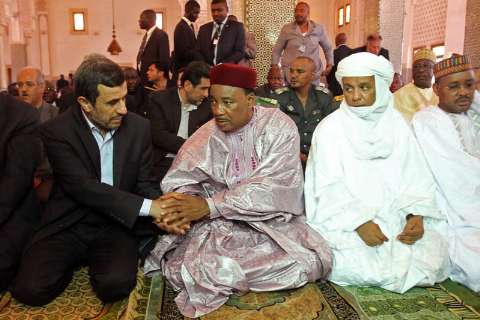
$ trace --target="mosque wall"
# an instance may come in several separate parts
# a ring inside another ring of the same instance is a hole
[[[181,16],[181,7],[178,1],[164,0],[115,0],[115,23],[117,40],[123,50],[118,56],[111,56],[106,50],[112,38],[112,2],[105,0],[71,0],[67,1],[47,0],[47,4],[49,21],[48,25],[50,38],[49,42],[51,61],[51,74],[56,76],[74,71],[85,55],[94,52],[107,55],[115,61],[124,66],[134,66],[137,54],[144,32],[138,26],[138,19],[141,12],[145,9],[160,9],[164,11],[165,23],[164,30],[168,33],[171,47],[173,49],[173,31]],[[70,34],[69,8],[87,8],[88,34]]]
[[[5,88],[8,82],[15,79],[16,72],[26,64],[41,68],[48,77],[74,71],[86,54],[93,52],[103,53],[122,65],[134,65],[137,52],[143,33],[138,27],[138,17],[141,11],[147,8],[163,9],[165,13],[165,26],[173,49],[173,30],[183,13],[183,6],[186,0],[115,0],[115,17],[117,40],[124,51],[117,56],[111,56],[105,51],[111,40],[112,13],[110,0],[0,0],[0,89]],[[480,4],[479,0],[321,0],[305,0],[311,6],[311,18],[325,26],[328,35],[333,44],[336,33],[347,32],[349,46],[356,47],[364,44],[367,34],[380,31],[384,39],[383,46],[389,49],[396,71],[401,71],[405,82],[410,80],[413,49],[444,44],[446,52],[468,53],[476,67],[480,65]],[[236,15],[256,37],[258,53],[255,65],[258,69],[260,83],[264,82],[270,64],[271,50],[282,26],[292,20],[296,0],[227,0],[231,13]],[[85,8],[88,12],[88,33],[84,35],[71,35],[68,12],[69,8]],[[347,4],[351,5],[351,21],[349,25],[338,26],[337,21],[338,8]],[[198,26],[210,20],[210,0],[198,0],[201,6],[201,14],[197,22]]]
[[[397,1],[381,0],[379,8],[380,24],[380,33],[382,36],[382,47],[389,49],[389,56],[396,72],[401,73],[401,68],[402,56],[403,52],[402,50],[404,34],[404,22],[405,0],[395,0]]]
[[[468,55],[471,59],[473,64],[477,67],[480,67],[480,15],[480,1],[476,0],[467,0],[466,18],[465,29],[465,34],[464,53]]]
[[[293,16],[295,0],[265,0],[259,1],[249,0],[245,0],[245,22],[248,30],[255,35],[257,47],[257,54],[254,65],[257,70],[257,77],[259,84],[263,84],[271,64],[271,59],[272,49],[283,25],[289,22],[293,21]]]

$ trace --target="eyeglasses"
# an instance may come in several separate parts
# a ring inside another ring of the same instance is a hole
[[[37,85],[37,83],[32,81],[28,81],[24,82],[17,82],[16,84],[17,88],[22,88],[23,86],[27,86],[25,87],[31,88]]]

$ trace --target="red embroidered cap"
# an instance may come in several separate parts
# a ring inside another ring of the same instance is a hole
[[[240,65],[227,63],[223,63],[215,66],[211,68],[210,73],[210,79],[211,85],[217,84],[248,89],[256,89],[256,70],[251,68]]]

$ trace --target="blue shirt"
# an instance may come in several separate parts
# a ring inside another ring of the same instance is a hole
[[[113,186],[113,151],[114,141],[113,137],[116,130],[109,130],[104,137],[101,132],[87,117],[83,111],[82,112],[84,117],[88,124],[92,134],[98,146],[100,155],[101,173],[101,183],[104,183]],[[144,199],[142,206],[139,213],[140,216],[148,216],[152,204],[152,200],[148,199]]]

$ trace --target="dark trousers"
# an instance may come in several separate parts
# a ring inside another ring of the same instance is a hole
[[[49,237],[30,244],[24,252],[18,274],[11,289],[13,297],[25,304],[33,306],[39,306],[47,304],[61,294],[71,281],[75,269],[82,265],[87,265],[89,269],[90,282],[98,298],[105,302],[112,302],[126,297],[135,286],[138,261],[138,249],[137,238],[128,230],[111,222],[102,223],[88,215],[79,222],[73,226]]]
[[[32,190],[31,194],[24,199],[21,207],[17,209],[5,223],[0,226],[0,292],[6,290],[15,276],[19,265],[23,250],[30,239],[38,222],[40,209],[36,201],[34,192]]]

